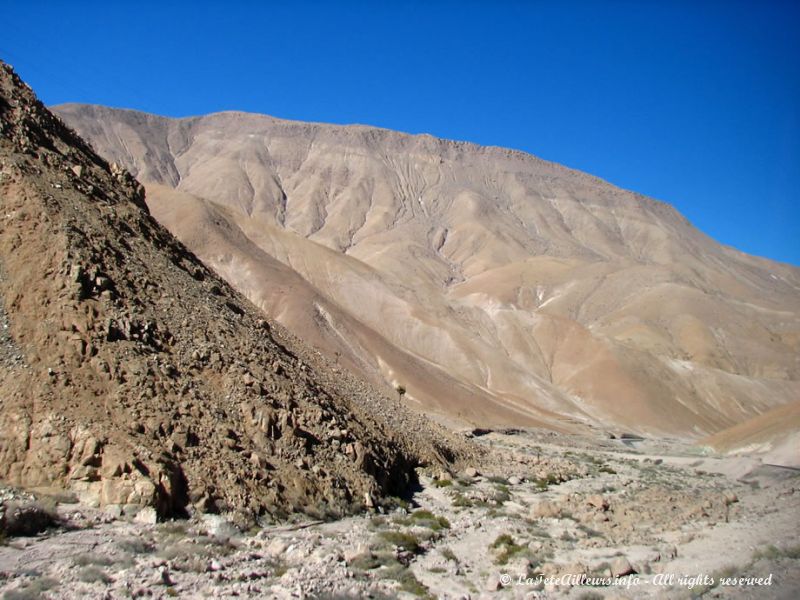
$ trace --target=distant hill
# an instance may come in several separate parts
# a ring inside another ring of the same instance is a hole
[[[233,112],[177,120],[100,106],[63,105],[53,109],[108,159],[121,163],[147,185],[147,202],[155,217],[258,307],[348,369],[390,391],[399,384],[407,390],[404,401],[427,412],[478,424],[537,425],[564,429],[613,428],[694,437],[716,432],[800,396],[800,269],[748,255],[709,239],[669,205],[613,186],[597,178],[519,152],[359,126],[340,126],[284,121],[265,116]]]

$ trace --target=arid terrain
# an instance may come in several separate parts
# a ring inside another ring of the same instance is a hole
[[[741,254],[707,239],[668,206],[521,153],[365,128],[291,123],[237,112],[175,121],[128,111],[69,105],[58,110],[92,145],[47,110],[7,64],[0,63],[0,592],[3,600],[109,598],[670,598],[797,598],[800,591],[800,382],[800,276],[796,268]]]
[[[57,506],[65,527],[33,538],[17,538],[0,549],[0,566],[7,598],[29,598],[46,589],[46,597],[259,598],[628,598],[737,598],[796,598],[800,583],[800,481],[792,470],[766,466],[753,459],[712,457],[674,442],[595,440],[545,432],[488,433],[476,440],[493,458],[483,471],[468,467],[458,474],[428,468],[420,472],[420,488],[394,509],[328,522],[307,519],[240,532],[216,516],[146,525],[69,503]],[[752,583],[769,577],[769,586]]]
[[[3,334],[0,427],[0,479],[17,486],[66,488],[88,503],[133,512],[144,506],[154,519],[199,511],[226,512],[243,524],[300,511],[322,517],[345,514],[378,504],[412,485],[415,464],[450,464],[471,453],[460,441],[336,367],[264,316],[205,266],[147,213],[141,185],[117,165],[109,165],[46,109],[4,63],[0,72],[0,215],[0,282]]]
[[[155,217],[253,303],[346,368],[390,393],[397,384],[406,388],[405,403],[426,412],[480,425],[542,425],[566,431],[624,428],[636,432],[695,438],[735,425],[800,397],[800,271],[794,267],[747,255],[709,239],[669,205],[611,185],[599,179],[519,152],[359,126],[342,126],[284,121],[266,116],[232,112],[176,120],[98,106],[66,105],[53,109],[104,156],[128,168],[147,188],[146,200]]]

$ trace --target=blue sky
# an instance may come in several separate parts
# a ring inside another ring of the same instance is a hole
[[[738,1],[472,2],[228,2],[116,2],[3,0],[0,57],[14,65],[46,103],[88,102],[181,116],[233,109],[264,113],[283,118],[340,123],[359,123],[519,149],[597,175],[613,183],[672,203],[706,234],[744,251],[800,265],[800,19],[800,2]]]

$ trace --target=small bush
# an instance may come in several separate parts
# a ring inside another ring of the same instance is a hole
[[[544,491],[548,489],[552,485],[556,485],[560,483],[560,478],[551,472],[544,477],[537,478],[533,478],[532,480],[534,484],[539,490]]]
[[[435,516],[432,512],[425,510],[418,510],[411,514],[411,519],[419,524],[430,528],[436,531],[443,529],[450,529],[450,522],[443,516]]]
[[[411,506],[409,502],[401,498],[397,497],[392,497],[391,501],[394,506],[410,512]]]
[[[500,476],[490,476],[489,478],[488,476],[488,481],[492,483],[499,484],[506,486],[509,484],[508,479],[504,477]]]
[[[441,479],[433,481],[433,486],[437,488],[440,488],[449,487],[453,485],[453,481],[450,479]]]
[[[380,516],[375,516],[370,518],[368,522],[368,528],[375,530],[381,529],[387,526],[388,524],[386,517]]]
[[[117,542],[117,547],[124,552],[135,555],[148,554],[154,551],[154,545],[147,541],[137,537],[131,537],[129,538],[123,538]]]
[[[75,565],[83,567],[88,566],[110,566],[113,562],[109,557],[91,553],[86,553],[77,556],[72,559]]]
[[[457,557],[451,549],[446,547],[439,550],[441,554],[446,560],[457,563],[459,562]]]
[[[77,577],[81,582],[88,583],[100,583],[107,584],[112,582],[112,580],[103,570],[96,566],[86,566],[79,571]]]
[[[455,507],[468,508],[474,506],[474,502],[462,494],[458,493],[453,496],[453,500],[452,505]]]
[[[432,598],[427,587],[419,581],[411,570],[398,563],[396,565],[386,568],[382,574],[384,579],[391,579],[400,583],[400,590],[422,598]]]
[[[390,544],[404,549],[409,552],[417,553],[421,550],[419,538],[411,534],[397,531],[384,531],[379,534],[381,538]]]
[[[781,558],[800,559],[800,545],[798,545],[786,548],[779,548],[773,545],[770,545],[762,549],[758,550],[752,555],[755,560],[761,559],[774,560]]]
[[[497,485],[493,494],[492,499],[496,506],[502,506],[506,502],[510,500],[510,495],[509,488],[505,485]]]
[[[517,544],[511,536],[507,534],[502,534],[491,544],[490,548],[499,551],[495,563],[499,565],[505,565],[512,557],[521,553],[527,551],[527,547]]]
[[[348,565],[351,569],[358,571],[367,571],[375,569],[385,564],[379,557],[379,556],[370,552],[366,552],[357,556],[350,561]]]
[[[494,542],[491,544],[491,548],[495,549],[505,545],[509,545],[514,543],[513,537],[508,534],[502,534],[496,538]]]

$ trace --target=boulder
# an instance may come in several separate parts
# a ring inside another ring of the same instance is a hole
[[[611,572],[613,577],[621,577],[636,573],[636,571],[626,557],[618,557],[610,564]]]

